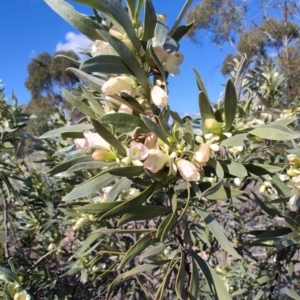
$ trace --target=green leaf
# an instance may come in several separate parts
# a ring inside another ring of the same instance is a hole
[[[128,15],[122,5],[121,5],[119,0],[75,0],[73,1],[81,3],[87,5],[88,5],[98,10],[111,17],[119,23],[123,28],[132,42],[136,50],[139,51],[139,50],[141,46],[139,41],[136,35],[135,30],[131,21]]]
[[[227,187],[228,186],[220,186],[220,187],[218,190],[211,194],[205,197],[210,200],[215,200],[230,199],[235,198],[243,194],[244,192],[244,191]],[[202,184],[199,185],[202,186]],[[211,185],[212,184],[208,185],[211,186]],[[206,184],[205,182],[204,184]]]
[[[185,274],[186,276],[185,267],[185,258],[182,248],[181,250],[181,254],[180,263],[176,278],[175,287],[175,291],[178,298],[180,299],[184,298],[182,296],[182,293],[185,281]]]
[[[150,131],[143,121],[139,118],[135,116],[124,113],[116,113],[114,114],[107,114],[103,116],[100,120],[98,120],[101,124],[106,125],[112,125],[116,131],[116,132],[121,133],[127,133],[132,131],[136,129],[137,128],[141,128],[145,133],[150,132]]]
[[[242,258],[233,247],[227,238],[224,232],[224,230],[221,226],[211,215],[201,208],[197,206],[195,206],[196,209],[199,214],[206,224],[208,228],[223,248],[226,251],[230,254],[235,258],[242,259]]]
[[[215,119],[211,106],[207,97],[205,93],[201,91],[199,94],[199,105],[201,117],[201,125],[202,133],[205,134],[209,132],[205,127],[204,124],[206,119]]]
[[[291,130],[287,127],[283,125],[279,124],[275,124],[275,122],[274,122],[267,125],[261,126],[249,131],[249,134],[252,134],[261,138],[269,140],[284,141],[296,139],[300,138],[300,135]]]
[[[155,238],[153,234],[151,233],[149,233],[140,238],[126,253],[120,263],[117,269],[120,270],[125,264],[129,262],[142,252],[142,251],[150,245],[155,242]]]
[[[188,294],[190,300],[198,300],[198,296],[200,287],[200,281],[199,277],[198,270],[196,263],[194,259],[192,259],[191,262],[191,277],[189,285]]]
[[[155,10],[151,0],[145,0],[144,11],[144,29],[142,39],[143,41],[147,41],[153,38],[154,36],[154,32],[157,20],[157,18]]]
[[[194,25],[194,21],[191,22],[191,23],[184,25],[179,26],[172,35],[171,37],[176,41],[179,42],[183,36],[185,36],[188,32],[193,26]]]
[[[281,287],[281,292],[285,294],[291,298],[292,299],[296,300],[300,300],[300,296],[299,295],[295,290],[287,286],[286,286],[282,288]]]
[[[112,167],[117,163],[113,162],[103,162],[91,160],[91,156],[90,159],[90,161],[82,162],[77,163],[72,166],[68,169],[67,170],[68,173],[70,173],[78,171],[93,169],[101,169],[105,167]]]
[[[112,282],[108,288],[107,292],[107,296],[109,299],[109,296],[114,288],[123,280],[124,280],[137,274],[151,271],[156,268],[167,263],[167,261],[159,261],[149,264],[145,264],[134,268],[127,272],[121,274],[116,277]]]
[[[117,225],[118,227],[123,225],[131,221],[150,220],[163,215],[170,211],[169,210],[163,206],[159,205],[145,205],[135,209],[129,213],[124,214],[122,217],[119,221]]]
[[[208,94],[202,79],[200,75],[195,68],[192,68],[195,74],[197,86],[198,86],[199,92],[205,93],[204,94],[206,97],[206,102],[208,102],[209,106],[210,106],[210,103]],[[210,108],[211,114],[212,114],[212,118],[214,118],[213,112],[211,108],[211,106]],[[200,109],[201,111],[201,106]],[[200,98],[200,95],[199,96]]]
[[[89,162],[93,161],[91,155],[83,155],[72,159],[68,160],[56,165],[56,166],[47,172],[52,175],[54,175],[63,172],[67,171],[69,168],[78,163]]]
[[[201,257],[196,254],[192,252],[191,254],[192,258],[196,262],[203,273],[205,277],[207,283],[215,299],[220,300],[232,300],[228,292],[220,278],[215,272]]]
[[[244,164],[244,166],[248,172],[253,174],[259,176],[280,172],[282,169],[282,167],[278,167],[273,165],[267,164]]]
[[[102,216],[101,216],[100,220],[102,220],[113,217],[122,215],[126,213],[130,212],[147,201],[147,200],[153,193],[155,189],[157,184],[153,183],[141,193],[136,197],[130,200],[128,200],[109,211]]]
[[[72,59],[72,58],[62,54],[59,54],[54,57],[56,58],[62,58],[69,61],[70,62],[74,65],[74,66],[79,67],[81,63],[78,61],[74,59]]]
[[[90,214],[100,214],[108,211],[116,207],[121,203],[123,202],[116,201],[118,202],[113,202],[95,203],[89,204],[79,207],[73,208],[77,211]]]
[[[87,84],[90,88],[96,91],[100,92],[101,90],[102,85],[106,82],[105,81],[92,75],[90,75],[78,69],[72,68],[68,68],[67,70],[71,72],[75,75],[82,81]]]
[[[121,167],[112,169],[108,171],[111,174],[116,176],[129,177],[133,177],[138,176],[144,172],[144,167],[142,166],[129,166],[125,167]]]
[[[132,52],[124,43],[113,36],[110,35],[107,31],[102,29],[98,29],[98,30],[108,43],[112,46],[122,59],[124,62],[130,69],[134,75],[138,80],[144,89],[146,96],[146,98],[150,98],[150,89],[148,79],[144,71],[136,57]]]
[[[94,231],[92,232],[94,233],[109,234],[107,235],[116,234],[125,234],[129,233],[130,234],[137,233],[141,234],[142,233],[148,233],[155,232],[154,230],[150,229],[125,229],[127,230],[121,229],[115,229],[105,228],[101,228]]]
[[[184,17],[193,1],[194,0],[186,0],[186,1],[183,6],[174,24],[168,34],[168,35],[173,36],[177,29]]]
[[[64,133],[69,133],[69,132],[73,133],[74,132],[78,132],[82,133],[83,131],[93,129],[93,128],[92,124],[78,124],[74,125],[66,126],[59,128],[55,129],[47,132],[40,137],[40,139],[52,138],[57,137]]]
[[[229,138],[227,138],[221,142],[221,146],[222,145],[230,147],[239,146],[243,146],[245,145],[244,140],[246,139],[247,133],[243,133],[241,134],[237,134]]]
[[[75,258],[80,258],[85,251],[89,248],[91,244],[95,242],[101,235],[102,234],[92,233],[82,242],[80,248],[73,254]]]
[[[94,96],[84,85],[80,85],[80,87],[82,90],[90,105],[94,112],[100,117],[104,115],[105,113],[104,109],[103,108],[100,103],[96,100]]]
[[[131,180],[126,178],[121,178],[113,187],[109,192],[107,196],[106,197],[106,201],[109,202],[114,201],[118,198],[119,194],[129,186],[131,182]]]
[[[7,278],[14,282],[19,283],[17,284],[21,285],[21,283],[18,276],[13,272],[11,270],[0,266],[0,273],[4,275]]]
[[[76,199],[88,196],[98,191],[112,182],[116,177],[113,175],[106,173],[102,174],[99,174],[95,176],[74,188],[73,190],[64,197],[63,197],[62,201],[66,201],[67,202]]]
[[[225,173],[227,173],[235,177],[240,177],[238,178],[245,177],[248,175],[247,169],[241,164],[231,160],[225,160],[221,161],[221,159],[219,162],[221,165]]]
[[[80,65],[80,69],[85,72],[89,73],[96,72],[110,74],[132,74],[131,70],[128,67],[124,62],[120,56],[114,55],[97,55],[97,56],[90,58],[86,60]]]
[[[72,6],[66,2],[61,0],[44,0],[53,10],[69,23],[85,35],[90,39],[94,41],[97,40],[103,40],[103,39],[96,30],[95,27],[95,22],[90,18],[79,13],[74,10],[73,6]]]
[[[149,130],[157,135],[159,139],[160,139],[166,144],[170,147],[172,147],[166,136],[164,132],[159,125],[146,116],[145,115],[141,115],[141,119],[143,120],[145,124],[149,129]]]
[[[155,246],[150,246],[140,255],[139,259],[139,263],[143,262],[146,258],[153,257],[165,250],[166,248],[169,244],[166,244],[162,243],[164,244],[159,244]]]
[[[83,102],[82,101],[80,98],[75,96],[67,90],[62,87],[60,88],[64,96],[69,103],[76,108],[81,112],[87,116],[91,117],[92,118],[96,118],[96,116],[93,110]]]
[[[232,125],[235,119],[236,112],[237,108],[237,99],[236,90],[234,85],[231,79],[230,78],[227,82],[225,91],[224,104],[225,124],[225,131],[230,131]]]
[[[114,148],[117,150],[120,155],[125,157],[127,155],[126,152],[126,151],[122,144],[117,140],[115,136],[111,133],[100,123],[96,120],[92,119],[92,123],[95,129],[102,138]]]

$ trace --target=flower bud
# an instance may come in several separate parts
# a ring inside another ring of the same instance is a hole
[[[152,87],[151,92],[151,97],[153,102],[158,108],[162,108],[168,105],[168,96],[166,92],[160,87],[156,85]]]
[[[208,144],[202,144],[199,149],[194,153],[193,160],[198,166],[203,166],[209,160],[211,152],[210,145]]]
[[[198,170],[195,166],[194,164],[187,160],[183,159],[178,159],[180,160],[176,161],[176,164],[181,175],[186,181],[199,181],[200,179],[200,174]]]
[[[287,174],[292,177],[300,175],[296,172],[295,171],[294,169],[289,169],[288,171],[287,169]]]
[[[101,89],[104,94],[108,96],[111,95],[113,95],[120,92],[125,89],[130,89],[135,87],[135,83],[133,78],[126,76],[117,76],[119,77],[115,77],[111,78],[103,84],[102,89]]]
[[[116,159],[116,155],[113,153],[107,150],[101,149],[102,150],[97,150],[93,152],[92,157],[93,160],[98,161],[114,161]]]
[[[157,149],[158,147],[158,139],[157,135],[153,134],[155,133],[150,133],[145,140],[145,143],[144,141],[145,146],[149,149]]]
[[[206,119],[204,123],[204,127],[211,132],[217,135],[220,135],[222,131],[220,124],[214,119],[210,118],[208,119]]]
[[[162,169],[169,160],[169,156],[161,151],[161,150],[156,149],[153,149],[149,150],[148,158],[144,161],[144,168],[147,169],[153,173],[156,173]]]

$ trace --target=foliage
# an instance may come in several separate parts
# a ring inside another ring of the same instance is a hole
[[[70,108],[62,96],[58,86],[63,87],[70,90],[78,81],[77,77],[73,74],[65,70],[70,67],[74,66],[79,58],[75,52],[71,51],[58,51],[52,56],[46,52],[40,54],[31,60],[27,67],[28,75],[25,84],[31,95],[31,99],[26,108],[26,112],[37,117],[31,122],[27,128],[27,131],[32,135],[38,136],[44,133],[43,126],[48,117],[56,112],[56,106],[69,110]],[[68,56],[70,60],[65,59],[64,56]]]
[[[260,66],[262,62],[275,64],[278,68],[285,76],[285,84],[286,88],[281,101],[284,102],[286,107],[292,102],[299,93],[299,71],[297,67],[299,64],[299,49],[298,51],[299,37],[298,6],[294,1],[274,1],[268,2],[262,1],[258,2],[250,1],[237,1],[233,0],[225,1],[205,0],[198,4],[190,10],[186,21],[195,20],[195,25],[189,34],[192,40],[197,40],[197,32],[208,32],[215,43],[222,45],[227,42],[232,46],[234,52],[227,55],[223,62],[222,73],[228,75],[232,69],[230,66],[234,57],[239,59],[244,55],[253,60],[253,64],[248,66],[252,69]]]
[[[199,73],[194,70],[199,96],[200,118],[182,117],[170,108],[168,96],[168,77],[177,75],[184,56],[178,51],[180,40],[192,26],[179,24],[190,3],[188,0],[170,31],[164,15],[157,15],[151,1],[127,1],[126,10],[118,0],[81,1],[93,8],[94,16],[88,17],[78,13],[63,0],[45,0],[54,10],[94,41],[89,58],[76,67],[68,68],[80,81],[77,89],[70,91],[62,88],[63,97],[85,116],[77,123],[72,125],[59,110],[47,123],[47,132],[41,136],[42,143],[34,148],[41,157],[39,161],[44,170],[38,171],[11,155],[2,158],[3,172],[16,181],[4,180],[3,225],[3,237],[0,241],[5,251],[1,256],[5,269],[0,269],[4,277],[0,277],[2,297],[8,299],[20,299],[18,293],[37,299],[282,299],[298,298],[299,290],[299,259],[294,254],[299,251],[299,180],[300,169],[299,134],[294,130],[297,125],[298,99],[291,103],[288,110],[282,108],[282,98],[287,89],[284,85],[285,76],[279,73],[274,64],[263,63],[253,71],[248,69],[251,62],[244,57],[233,61],[231,75],[217,104],[212,105]],[[144,24],[139,18],[144,7]],[[8,124],[14,123],[14,118],[10,114]],[[8,118],[2,114],[4,125]]]

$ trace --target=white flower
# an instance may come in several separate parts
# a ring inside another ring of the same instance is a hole
[[[131,147],[126,150],[127,154],[127,157],[131,160],[144,160],[147,158],[149,150],[148,149],[144,144],[136,142],[132,142],[130,146]]]
[[[179,159],[176,163],[179,171],[182,177],[187,181],[199,181],[200,179],[200,174],[198,170],[194,164],[187,160],[183,159]]]
[[[89,148],[94,147],[92,148],[109,149],[110,147],[110,145],[97,133],[93,133],[90,131],[85,131],[83,134],[85,138],[81,139],[74,139],[74,142],[77,148],[82,150],[85,151]]]
[[[151,97],[153,102],[158,108],[162,108],[168,105],[168,96],[166,92],[160,87],[156,85],[152,87],[151,92]]]
[[[297,190],[297,193],[291,197],[288,203],[288,206],[291,211],[297,211],[300,206],[300,190]]]
[[[144,168],[148,169],[149,170],[153,173],[157,173],[160,170],[169,162],[169,156],[161,151],[162,150],[154,149],[150,149],[148,155],[147,159],[144,162]]]
[[[210,145],[208,144],[202,144],[199,149],[194,153],[193,160],[197,165],[197,166],[201,166],[205,165],[205,163],[209,160],[211,152]]]
[[[182,64],[184,59],[184,55],[179,52],[175,51],[171,53],[165,50],[162,46],[155,43],[153,45],[153,49],[157,57],[162,65],[163,69],[168,72],[173,76],[178,75],[180,72],[178,66]]]
[[[148,149],[157,149],[158,147],[158,139],[157,135],[153,134],[155,133],[150,133],[145,140],[145,147],[146,145]]]
[[[113,48],[108,42],[105,42],[100,40],[96,40],[94,44],[91,47],[91,54],[94,58],[94,56],[103,55],[118,55],[116,51]]]
[[[27,294],[26,291],[22,291],[20,292],[15,294],[13,299],[16,300],[29,300],[31,299],[30,295]]]
[[[126,76],[117,76],[119,77],[115,77],[111,78],[103,84],[102,89],[101,89],[104,94],[108,96],[111,95],[113,95],[120,92],[125,89],[133,89],[135,86],[135,82],[133,78]]]

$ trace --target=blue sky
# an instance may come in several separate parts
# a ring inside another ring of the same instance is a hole
[[[5,94],[10,97],[12,89],[21,103],[26,104],[30,99],[30,95],[24,86],[27,75],[26,67],[32,58],[44,51],[52,54],[58,49],[68,49],[79,50],[80,46],[85,46],[87,42],[84,37],[58,15],[42,0],[7,0],[0,2],[1,19],[0,34],[1,38],[0,77],[5,85]],[[169,101],[172,109],[181,113],[186,112],[191,113],[198,112],[198,92],[191,66],[195,67],[202,76],[212,101],[217,101],[226,79],[220,73],[221,63],[226,54],[232,50],[226,46],[222,51],[216,46],[210,44],[209,36],[205,36],[201,47],[192,43],[186,38],[182,39],[180,50],[185,56],[184,64],[180,66],[181,74],[175,77],[169,77]],[[167,22],[170,28],[173,24],[185,0],[152,0],[157,13],[167,14]],[[72,1],[67,1],[81,13],[90,14],[91,10],[87,7]]]

